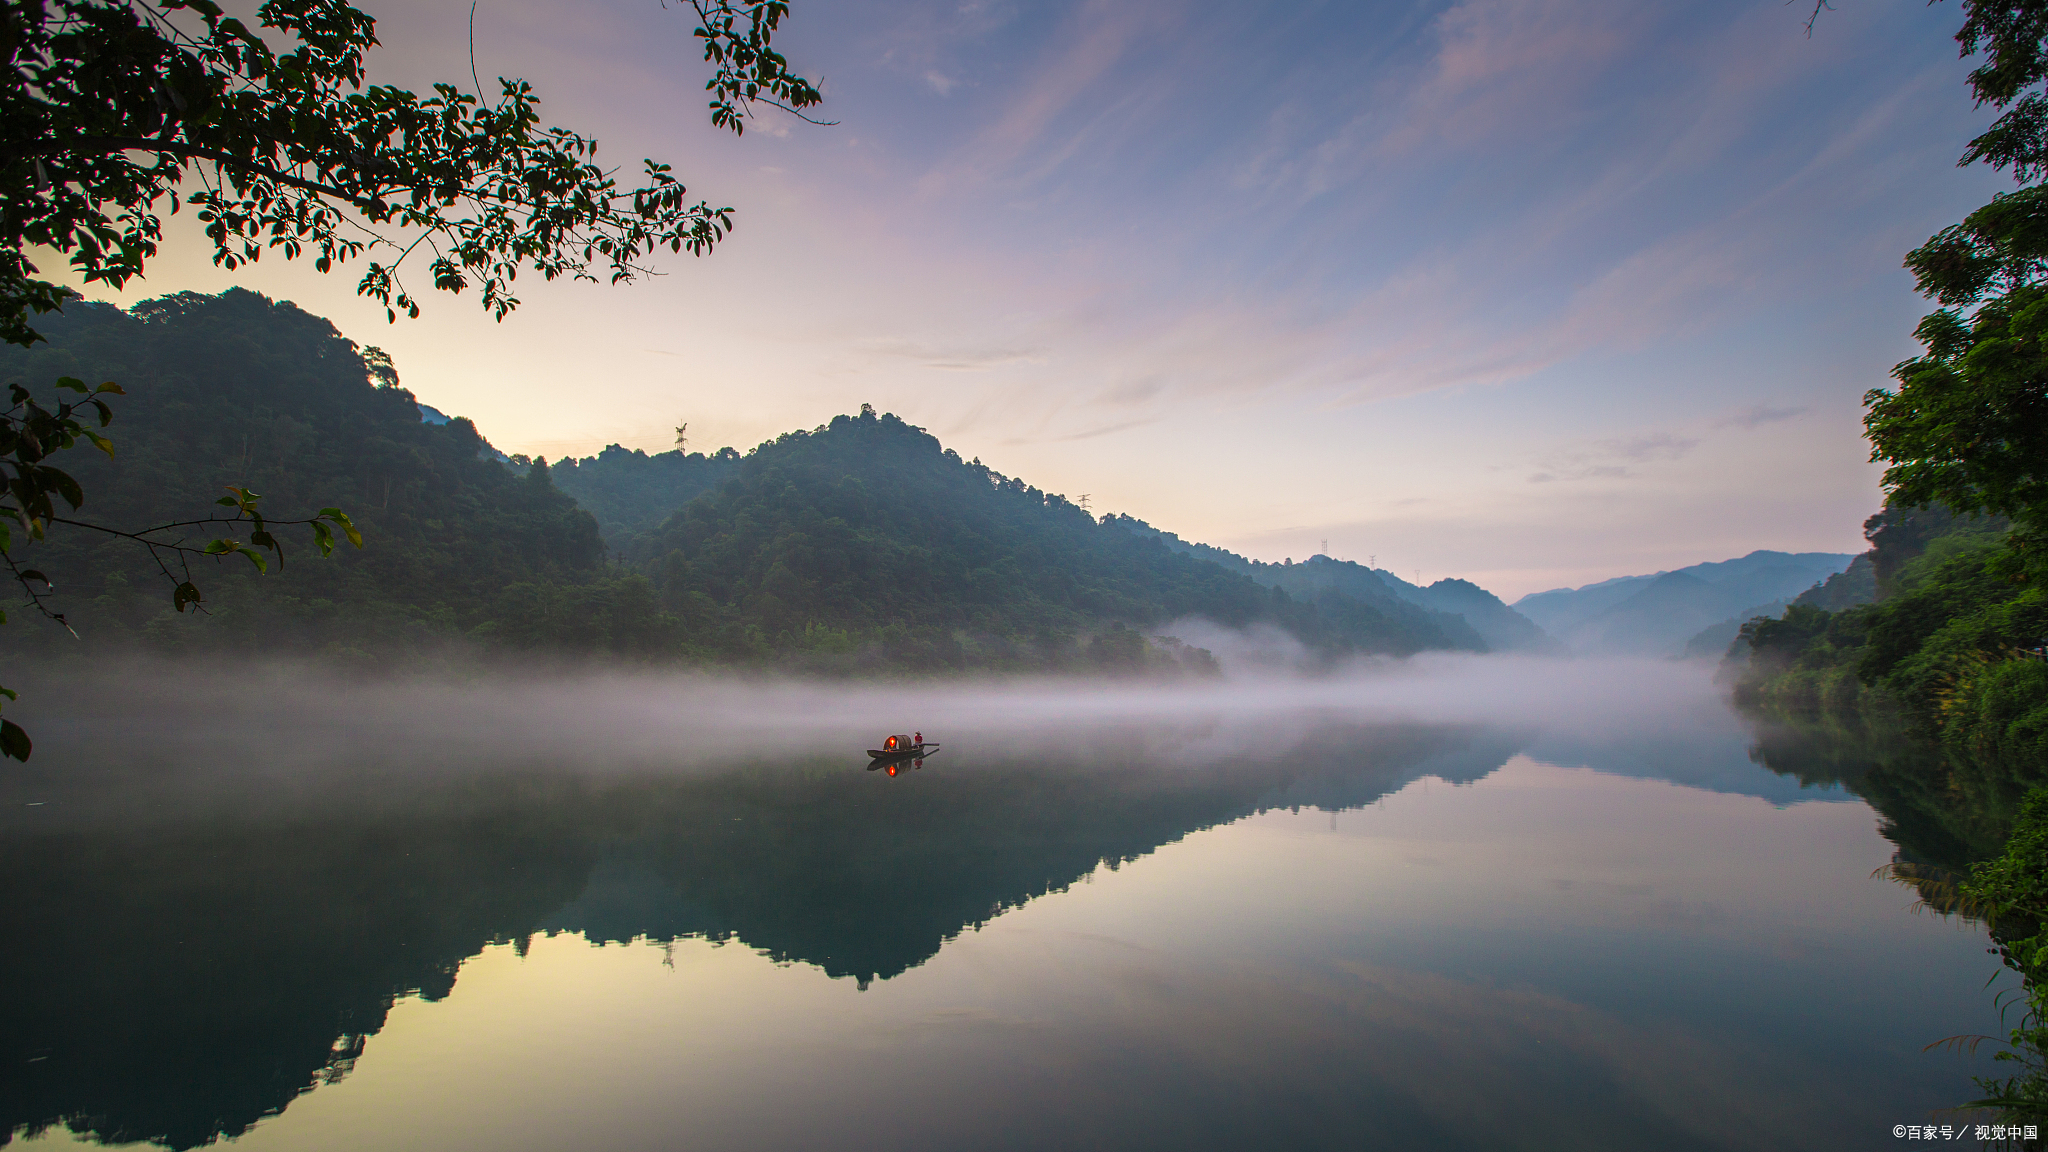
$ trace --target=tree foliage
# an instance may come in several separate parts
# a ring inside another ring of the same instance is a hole
[[[1910,723],[1954,748],[2037,772],[2048,759],[2048,664],[2026,655],[2048,639],[2048,590],[2009,579],[2002,523],[1888,509],[1867,525],[1880,574],[1878,601],[1830,612],[1814,604],[1794,603],[1778,619],[1760,618],[1745,623],[1735,649],[1748,661],[1736,685],[1738,699],[1798,709],[1856,710],[1872,703],[1869,693],[1902,711]]]
[[[511,286],[523,269],[552,278],[632,280],[656,251],[707,253],[731,228],[732,210],[692,199],[669,165],[648,158],[634,182],[598,164],[596,139],[541,122],[531,86],[501,77],[496,97],[437,83],[429,95],[365,83],[365,53],[378,43],[372,18],[340,0],[264,0],[251,27],[210,0],[37,0],[0,5],[0,50],[12,65],[0,90],[0,340],[28,348],[42,339],[37,317],[60,309],[72,295],[33,262],[53,250],[82,282],[120,287],[143,274],[163,238],[163,216],[189,207],[213,244],[215,264],[231,270],[266,254],[310,258],[323,274],[361,257],[360,293],[384,303],[388,319],[419,314],[419,301],[400,273],[421,252],[432,288],[453,293],[475,286],[482,305],[501,320],[520,303]],[[362,535],[336,504],[290,522],[268,517],[247,485],[210,497],[231,511],[199,519],[172,515],[140,529],[55,515],[58,499],[74,512],[84,504],[84,487],[47,457],[84,439],[111,454],[112,444],[80,418],[87,405],[103,429],[114,416],[104,397],[122,393],[113,382],[94,387],[84,404],[40,401],[26,379],[12,386],[13,408],[0,414],[0,517],[21,527],[25,540],[0,536],[0,549],[33,607],[46,608],[34,587],[41,571],[19,567],[11,550],[59,523],[140,545],[168,581],[178,613],[205,601],[189,570],[191,557],[243,555],[261,571],[284,554],[274,528],[303,525],[322,554],[332,553],[337,531],[361,548]],[[713,124],[740,133],[756,102],[800,113],[822,97],[771,45],[788,7],[782,0],[694,0]],[[31,744],[17,724],[0,720],[0,754],[26,759]],[[228,535],[188,544],[187,530],[226,524]],[[86,392],[83,380],[67,375],[56,387]],[[390,365],[356,361],[356,367],[388,374]]]
[[[1969,75],[1977,101],[2004,110],[1992,127],[1970,143],[1960,163],[1986,163],[2011,172],[2023,186],[1994,200],[1907,255],[1919,291],[1943,306],[1920,322],[1915,334],[1927,351],[1893,369],[1898,387],[1870,391],[1866,421],[1875,459],[1888,464],[1883,483],[1897,505],[1944,505],[1959,512],[2011,516],[2014,526],[2012,542],[2025,569],[2038,578],[2048,566],[2048,362],[2041,350],[2048,313],[2043,281],[2048,265],[2048,169],[2048,48],[2048,4],[2038,0],[1964,0],[1965,24],[1956,37],[1965,57],[1982,54],[1985,61]]]
[[[1977,1078],[1987,1097],[1965,1106],[1995,1108],[2006,1118],[2048,1123],[2048,786],[2029,792],[2001,855],[1977,865],[1960,888],[1962,895],[1987,916],[2003,962],[2020,975],[2019,1019],[2009,1031],[2007,1045],[1994,1058],[2018,1066],[2012,1076]]]
[[[408,255],[424,248],[432,287],[454,293],[476,285],[483,305],[501,318],[519,304],[511,285],[522,268],[553,278],[629,280],[645,270],[637,261],[659,250],[707,252],[730,228],[732,210],[691,198],[668,164],[646,159],[634,184],[597,163],[597,140],[566,128],[541,126],[537,96],[525,81],[503,80],[494,99],[444,82],[424,96],[389,86],[366,86],[363,57],[377,42],[372,18],[339,0],[266,0],[252,29],[208,0],[55,0],[0,9],[0,39],[14,66],[0,102],[6,156],[0,159],[0,338],[34,340],[28,315],[57,307],[65,294],[28,260],[33,246],[63,253],[82,280],[119,287],[140,274],[162,238],[161,204],[192,207],[214,245],[214,261],[229,270],[268,253],[313,259],[321,272],[365,256],[359,292],[413,315],[419,303],[398,274]],[[699,0],[697,36],[711,65],[712,122],[738,132],[759,99],[801,110],[822,98],[770,45],[788,5]],[[289,44],[275,51],[264,32]]]

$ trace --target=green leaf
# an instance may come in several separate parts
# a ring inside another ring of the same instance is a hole
[[[240,547],[235,550],[250,559],[260,573],[267,572],[267,563],[260,553],[248,547]]]
[[[90,390],[81,380],[71,377],[60,377],[55,384],[58,389],[66,389],[81,393],[86,393]]]
[[[0,695],[4,695],[10,701],[18,700],[20,698],[17,691],[0,686]]]
[[[202,549],[203,554],[210,555],[221,555],[238,550],[241,546],[239,541],[226,538],[220,538],[208,542]]]
[[[238,502],[232,497],[222,497],[216,499],[215,504],[227,507],[239,507]]]
[[[32,751],[32,743],[25,730],[12,721],[0,720],[0,754],[24,762],[29,759]]]
[[[332,529],[325,523],[316,519],[310,523],[315,536],[316,544],[323,558],[331,556],[334,549],[334,541]]]
[[[97,394],[103,394],[126,395],[125,390],[116,383],[110,381],[101,384],[92,391]]]
[[[44,482],[56,489],[59,494],[74,510],[82,505],[84,499],[82,490],[78,483],[66,473],[52,467],[43,467],[39,471]]]
[[[331,520],[340,528],[353,545],[359,549],[363,547],[363,538],[348,516],[337,508],[324,508],[318,513],[318,517]]]
[[[33,580],[45,583],[46,587],[54,588],[46,575],[37,569],[21,570],[18,575],[21,580],[25,582]]]
[[[115,451],[111,441],[90,431],[83,431],[83,435],[110,458],[114,457]]]

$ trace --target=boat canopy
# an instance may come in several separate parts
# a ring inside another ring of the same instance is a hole
[[[881,746],[884,751],[903,751],[908,750],[914,746],[911,738],[907,735],[889,735]]]

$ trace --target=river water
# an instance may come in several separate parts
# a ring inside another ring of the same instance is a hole
[[[36,760],[0,778],[6,945],[0,952],[0,1129],[28,1148],[145,1141],[180,1150],[228,1137],[245,1149],[909,1149],[1008,1148],[1857,1149],[1904,1146],[1895,1128],[1946,1123],[1991,1059],[1923,1048],[1946,1035],[1999,1031],[1982,927],[1913,910],[1913,892],[1871,875],[1902,850],[1859,789],[1854,755],[1804,749],[1830,772],[1773,771],[1769,734],[1725,709],[1700,668],[1472,662],[1319,681],[1177,687],[1014,685],[875,689],[628,678],[363,687],[273,669],[218,683],[155,674],[42,718]],[[913,724],[944,746],[920,767],[870,772],[860,749]]]

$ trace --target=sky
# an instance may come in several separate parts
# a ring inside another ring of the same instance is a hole
[[[600,138],[609,163],[667,160],[697,196],[737,209],[736,232],[709,257],[664,257],[659,275],[627,286],[519,281],[522,308],[498,324],[471,298],[424,292],[424,315],[393,324],[342,275],[270,258],[229,274],[213,267],[189,214],[169,222],[166,251],[117,301],[241,284],[325,315],[351,340],[384,348],[421,402],[470,418],[504,452],[588,456],[608,444],[666,451],[685,420],[692,450],[750,446],[872,402],[1010,476],[1262,560],[1328,555],[1375,564],[1410,579],[1468,578],[1505,597],[1733,557],[1758,549],[1854,552],[1881,496],[1860,425],[1862,396],[1908,355],[1923,302],[1900,264],[1903,254],[2010,183],[1954,160],[1993,114],[1970,102],[1949,2],[1842,0],[1806,34],[1807,6],[1772,0],[1488,0],[1247,5],[1195,0],[797,0],[778,46],[827,93],[820,128],[769,110],[739,139],[709,127],[688,7],[651,0],[478,0],[474,46],[477,75],[530,80],[549,120]],[[467,3],[356,1],[379,21],[373,82],[472,87]]]

